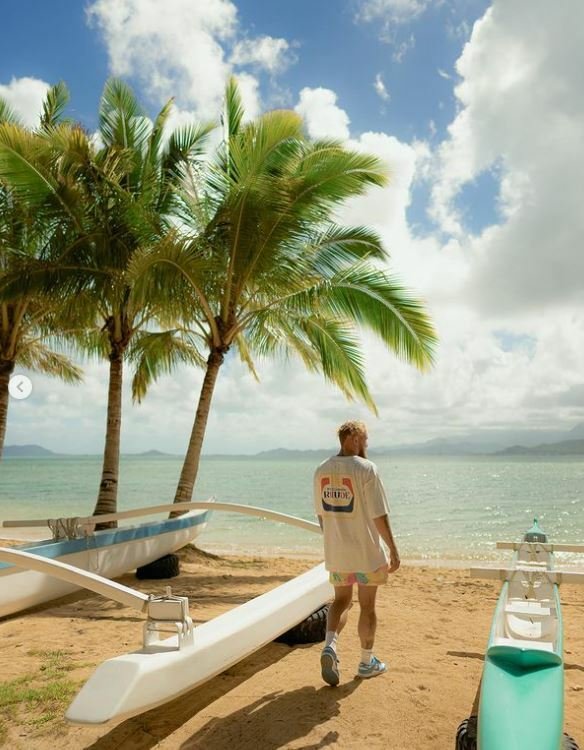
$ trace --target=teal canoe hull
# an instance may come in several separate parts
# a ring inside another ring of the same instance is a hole
[[[562,655],[562,621],[558,589],[554,585],[554,597],[558,620],[558,635],[555,652],[543,652],[528,648],[515,648],[495,645],[496,625],[505,605],[508,589],[507,581],[503,586],[495,612],[485,659],[480,696],[478,724],[478,750],[561,750],[564,712],[564,667]]]
[[[563,697],[564,689],[564,673],[562,664],[527,668],[493,657],[487,657],[484,667],[478,727],[478,750],[560,750],[564,715]]]

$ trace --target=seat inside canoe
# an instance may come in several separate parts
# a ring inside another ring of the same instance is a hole
[[[553,665],[562,664],[560,629],[556,601],[552,584],[544,578],[538,576],[538,580],[518,578],[510,582],[504,604],[500,609],[492,640],[486,654],[496,660],[512,664],[523,670]]]

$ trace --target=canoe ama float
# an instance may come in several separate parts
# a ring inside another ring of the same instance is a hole
[[[135,652],[108,660],[99,666],[77,695],[66,714],[68,721],[78,724],[100,724],[133,716],[165,703],[200,685],[260,648],[305,619],[332,596],[333,590],[324,563],[241,606],[195,628],[191,621],[187,597],[173,597],[168,587],[166,596],[152,597],[93,573],[84,571],[58,560],[49,560],[28,551],[0,548],[0,560],[31,571],[37,571],[72,585],[85,588],[147,613],[148,617],[144,625],[144,647]],[[284,522],[317,533],[321,533],[319,524],[265,509],[218,502],[211,509],[238,512]],[[156,637],[165,632],[173,632],[171,637],[160,640]],[[206,503],[185,503],[184,506],[208,507]],[[137,515],[139,511],[128,511],[121,515]],[[168,510],[169,506],[158,506],[157,510]],[[4,522],[6,527],[18,522]]]
[[[129,654],[107,660],[98,667],[75,698],[66,713],[66,720],[76,724],[100,724],[133,716],[165,703],[202,684],[259,649],[310,615],[332,596],[332,587],[323,563],[307,572],[248,602],[193,629],[191,642],[178,648],[178,634]]]

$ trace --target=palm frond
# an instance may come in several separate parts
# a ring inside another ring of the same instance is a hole
[[[106,82],[100,103],[99,116],[99,128],[104,143],[108,146],[116,146],[124,149],[131,148],[140,152],[145,149],[152,125],[143,111],[130,87],[124,82],[118,79],[112,78]]]
[[[57,347],[67,353],[74,354],[85,360],[95,360],[102,361],[107,360],[111,352],[111,345],[107,332],[100,328],[88,327],[65,331],[60,333],[43,326],[44,336],[47,345]]]
[[[323,283],[315,285],[312,289],[289,296],[282,300],[282,306],[305,313],[308,309],[324,310],[337,319],[350,320],[374,333],[403,360],[423,371],[432,366],[437,338],[435,330],[422,302],[413,296],[399,281],[366,263],[362,262],[342,271]]]
[[[175,330],[160,332],[145,332],[136,336],[128,353],[128,358],[135,364],[135,372],[132,383],[132,394],[133,400],[141,402],[151,384],[157,380],[162,374],[169,373],[179,364],[185,364],[204,367],[206,362],[205,358],[200,352],[194,342],[194,338],[182,336]]]
[[[250,347],[264,357],[272,357],[280,355],[284,355],[287,359],[294,354],[300,358],[307,370],[311,372],[319,372],[320,362],[319,354],[306,334],[305,330],[297,324],[297,319],[287,314],[282,315],[271,312],[267,315],[261,315],[246,332]]]
[[[81,231],[81,220],[79,215],[84,209],[79,200],[78,192],[65,183],[60,183],[52,162],[52,156],[44,138],[14,124],[5,123],[0,125],[0,179],[6,182],[19,200],[24,201],[31,210],[38,211],[42,205],[48,216],[62,215],[75,226],[76,230]]]
[[[215,127],[215,123],[191,123],[175,129],[170,135],[163,157],[163,169],[166,174],[184,176],[184,172],[179,170],[179,166],[186,164],[202,156],[205,152],[209,136]]]
[[[362,354],[354,330],[350,325],[322,317],[312,316],[299,321],[299,326],[303,328],[313,347],[318,353],[322,372],[325,378],[336,385],[348,399],[352,400],[356,397],[362,400],[373,413],[377,415],[377,408],[370,393],[365,379]]]
[[[245,336],[240,334],[235,339],[235,344],[238,350],[241,361],[245,363],[254,379],[259,383],[259,377],[255,367],[248,343],[246,340]]]
[[[61,81],[49,89],[44,99],[40,123],[41,129],[45,130],[56,125],[61,118],[69,100],[69,92],[65,83]]]
[[[307,243],[306,250],[301,250],[302,254],[312,255],[314,267],[325,276],[331,271],[337,271],[356,261],[366,259],[386,260],[388,256],[381,238],[378,233],[367,227],[347,227],[330,224]]]
[[[48,197],[57,193],[57,185],[47,171],[42,161],[44,155],[41,141],[36,135],[17,125],[10,123],[0,124],[0,179],[6,181],[15,192],[33,205],[38,205]]]
[[[227,141],[236,136],[239,132],[245,112],[236,77],[231,76],[226,85],[224,101],[224,110],[221,118],[221,122],[224,129],[225,139]]]
[[[350,198],[361,195],[370,187],[381,187],[387,184],[388,178],[387,169],[381,160],[376,156],[344,148],[334,141],[321,141],[307,144],[304,154],[297,160],[293,177],[297,180],[297,187],[293,205],[296,211],[305,210],[309,216],[325,208],[329,210]]]
[[[9,123],[22,126],[22,121],[16,113],[4,98],[0,97],[0,123]]]
[[[350,323],[336,320],[325,314],[308,314],[281,310],[258,313],[246,331],[246,338],[251,349],[264,357],[272,357],[278,354],[297,354],[308,370],[322,373],[327,380],[337,386],[349,400],[357,398],[361,400],[376,414],[376,407],[367,386],[364,373],[363,359],[354,327]]]
[[[76,265],[52,264],[32,259],[26,259],[20,263],[13,262],[10,270],[3,273],[0,279],[0,300],[7,301],[38,295],[57,298],[75,297],[95,284],[96,276],[101,275],[105,284],[111,284],[110,275],[106,270],[91,269]]]
[[[174,100],[170,99],[163,107],[158,114],[154,122],[152,130],[149,138],[148,149],[148,155],[147,160],[152,167],[157,163],[167,121],[173,106]]]
[[[81,369],[70,361],[67,357],[63,355],[50,350],[42,343],[38,341],[26,341],[21,343],[17,357],[17,361],[19,365],[28,369],[58,378],[68,383],[80,383],[83,379],[83,373]]]
[[[133,288],[132,297],[137,300],[155,299],[168,308],[183,310],[183,314],[189,314],[184,302],[195,301],[198,307],[196,314],[206,319],[210,326],[215,326],[215,313],[207,297],[207,279],[212,278],[218,267],[216,259],[207,255],[196,240],[170,233],[155,246],[141,248],[134,253],[128,265],[127,277]]]

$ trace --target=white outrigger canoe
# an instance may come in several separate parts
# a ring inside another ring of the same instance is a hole
[[[54,539],[19,546],[13,548],[98,574],[106,578],[113,578],[145,565],[194,541],[204,529],[212,511],[226,511],[275,520],[311,531],[319,530],[318,524],[266,509],[232,503],[218,503],[212,498],[206,501],[166,504],[96,516],[49,519],[7,520],[0,523],[1,528],[51,528]],[[0,562],[0,618],[72,593],[82,587],[40,571],[22,570],[12,564]],[[94,531],[96,524],[123,520],[169,512],[183,512],[181,516],[158,521],[99,531]]]
[[[143,515],[152,515],[157,509],[145,508],[139,510],[95,517],[24,521],[4,521],[1,525],[5,528],[28,527],[49,527],[53,532],[53,539],[25,544],[14,548],[52,560],[57,560],[108,578],[116,577],[156,560],[192,542],[204,530],[210,513],[209,509],[195,509],[179,517],[125,526],[120,528],[94,531],[96,523]],[[0,562],[0,618],[72,593],[80,587],[39,571],[23,570],[11,564]]]
[[[66,714],[68,721],[78,724],[100,724],[133,716],[165,703],[200,685],[257,650],[302,621],[331,598],[333,590],[323,564],[240,606],[195,628],[190,615],[187,597],[173,596],[169,588],[163,597],[149,596],[90,572],[83,571],[56,560],[50,560],[20,549],[0,548],[0,561],[57,578],[66,583],[85,588],[146,613],[143,648],[132,653],[107,660],[98,667],[74,699]],[[321,534],[318,524],[264,509],[225,503],[215,503],[212,510],[223,510],[269,518]],[[206,503],[186,503],[182,506],[200,506]],[[160,638],[163,633],[171,633],[170,637]],[[168,507],[173,510],[181,509],[177,505]]]

